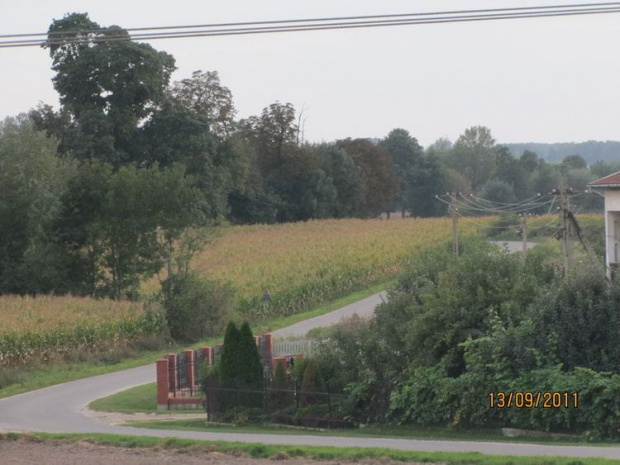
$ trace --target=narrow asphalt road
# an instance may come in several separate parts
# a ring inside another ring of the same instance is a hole
[[[339,322],[344,319],[350,318],[356,314],[361,317],[370,317],[374,312],[375,307],[387,298],[387,292],[382,292],[368,297],[326,314],[302,321],[288,327],[273,331],[272,334],[275,339],[281,339],[295,337],[303,337],[312,329],[319,327],[331,326]]]
[[[81,413],[91,401],[132,387],[154,381],[155,377],[155,364],[98,376],[62,384],[0,400],[0,432],[52,432],[101,433],[232,441],[287,445],[327,445],[343,447],[381,447],[404,450],[457,452],[479,452],[489,454],[529,456],[555,456],[620,458],[620,447],[570,446],[482,442],[420,440],[377,438],[330,437],[306,435],[251,434],[233,433],[208,433],[168,430],[159,430],[109,425]],[[358,313],[367,314],[368,308],[381,301],[381,293],[346,307],[347,311],[337,310],[343,314]],[[303,334],[303,330],[296,331],[289,334]],[[317,325],[325,324],[324,320],[318,320]]]
[[[602,457],[620,459],[620,447],[566,446],[483,442],[445,441],[371,438],[331,437],[304,435],[250,434],[232,433],[208,433],[167,430],[159,430],[109,425],[83,415],[81,411],[94,400],[131,387],[153,381],[155,373],[154,364],[142,367],[66,383],[0,400],[0,431],[101,433],[232,441],[287,445],[328,445],[342,447],[381,447],[404,450],[460,452],[479,452],[488,454],[589,457]]]

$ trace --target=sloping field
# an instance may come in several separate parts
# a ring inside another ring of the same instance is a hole
[[[140,336],[159,333],[163,330],[164,324],[161,315],[147,314],[140,303],[122,302],[67,296],[60,297],[50,296],[0,296],[0,297],[0,367],[25,364],[34,360],[51,360],[77,348],[85,352],[97,350],[110,345],[126,342]]]
[[[396,276],[406,258],[415,250],[450,238],[451,224],[449,219],[394,219],[389,221],[348,219],[344,220],[320,220],[294,224],[238,226],[225,229],[219,238],[194,259],[193,269],[203,276],[232,286],[236,291],[240,313],[251,320],[298,313],[312,306],[360,289],[370,284]],[[46,296],[30,297],[0,296],[0,367],[27,363],[32,360],[50,360],[77,348],[87,352],[132,340],[140,336],[161,333],[165,324],[162,315],[145,313],[141,303],[119,302],[67,296],[62,297]],[[143,286],[146,293],[156,293],[160,287],[155,277]],[[465,234],[473,230],[473,225],[461,224],[460,233]],[[264,299],[265,292],[269,294],[269,299]]]
[[[444,218],[425,219],[361,220],[357,219],[335,220],[318,220],[292,224],[240,226],[231,228],[194,260],[193,266],[200,274],[221,282],[229,282],[237,291],[241,313],[258,316],[277,316],[297,313],[311,305],[340,296],[374,282],[394,277],[400,270],[404,259],[421,247],[447,240],[451,237],[451,221]],[[473,225],[461,224],[460,230],[461,235],[473,231]],[[266,291],[272,300],[265,303],[262,298]],[[484,224],[488,219],[481,219]]]
[[[85,324],[97,325],[124,320],[128,321],[144,314],[141,303],[123,301],[119,302],[105,299],[99,300],[84,297],[62,296],[36,296],[38,297],[5,295],[0,297],[0,315],[2,315],[2,325],[0,325],[0,335],[12,332],[37,332],[43,327],[47,330],[66,330]]]

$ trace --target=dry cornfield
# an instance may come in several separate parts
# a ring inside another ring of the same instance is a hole
[[[358,220],[317,220],[300,223],[269,225],[237,226],[224,229],[220,237],[194,258],[192,268],[204,277],[229,284],[237,291],[239,312],[246,317],[254,319],[298,313],[312,306],[357,290],[372,283],[396,276],[407,257],[419,248],[449,239],[451,232],[451,220],[444,218],[426,219]],[[144,312],[142,304],[66,296],[0,296],[0,367],[24,363],[34,359],[51,359],[77,347],[91,350],[144,335],[163,332],[165,323],[162,314]],[[143,285],[145,294],[158,292],[158,280],[154,278]],[[461,234],[473,231],[474,225],[465,223],[460,226]],[[270,302],[263,301],[264,293],[270,293]]]
[[[214,280],[231,284],[237,292],[240,311],[246,316],[279,316],[297,313],[311,306],[359,289],[368,284],[396,276],[401,269],[404,260],[419,248],[450,239],[452,222],[446,218],[420,219],[364,220],[359,219],[317,220],[290,224],[238,226],[230,228],[218,239],[195,258],[192,265],[199,274]],[[473,231],[474,225],[464,223],[459,227],[462,234]],[[261,300],[266,291],[272,300],[266,303]],[[149,287],[153,291],[155,282],[150,282]],[[480,219],[482,223],[488,224],[488,219]]]
[[[160,314],[144,312],[142,304],[134,302],[121,302],[69,296],[6,296],[0,296],[0,369],[6,366],[27,364],[32,361],[47,361],[60,357],[71,350],[78,349],[89,352],[113,345],[123,344],[137,337],[161,333],[164,329],[164,319]]]

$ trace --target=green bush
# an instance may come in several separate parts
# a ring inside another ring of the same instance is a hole
[[[547,431],[581,433],[587,438],[620,438],[620,321],[617,313],[620,303],[620,282],[608,282],[599,267],[580,265],[566,275],[547,253],[530,253],[526,259],[475,241],[465,241],[457,264],[448,247],[430,248],[416,255],[394,289],[389,292],[389,301],[376,308],[375,318],[367,322],[350,322],[333,330],[321,340],[316,358],[321,370],[350,392],[353,403],[350,417],[363,422],[370,421],[472,427],[506,426]],[[491,408],[489,394],[500,393],[560,393],[562,402],[568,400],[568,407]],[[573,393],[577,393],[579,406],[575,408]]]
[[[165,281],[163,285],[164,303],[166,310],[166,317],[172,338],[180,342],[191,343],[220,333],[224,328],[225,320],[230,317],[234,309],[233,293],[231,289],[190,273],[184,278],[173,277]]]

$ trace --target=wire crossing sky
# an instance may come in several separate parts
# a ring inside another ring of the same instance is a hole
[[[132,0],[130,8],[125,0],[47,0],[25,0],[3,4],[0,19],[0,54],[4,60],[0,72],[0,119],[26,111],[42,102],[58,107],[58,95],[52,84],[53,73],[48,51],[41,48],[51,22],[73,12],[85,12],[102,27],[117,25],[127,30],[133,40],[144,41],[175,56],[177,69],[171,78],[176,81],[190,77],[193,71],[218,71],[223,85],[231,90],[239,119],[258,114],[274,101],[291,102],[299,112],[303,106],[305,140],[312,142],[329,141],[350,137],[383,138],[394,128],[405,128],[426,147],[442,136],[453,141],[467,128],[478,125],[488,126],[498,143],[525,142],[575,142],[591,140],[620,140],[620,87],[617,82],[620,70],[616,44],[620,43],[620,2],[591,2],[562,0],[372,0],[315,0],[311,2],[232,0],[221,2],[213,0]],[[92,32],[88,40],[103,40],[102,34]],[[54,35],[50,40],[65,40]]]
[[[574,5],[564,5],[445,11],[420,13],[318,18],[194,25],[128,28],[131,40],[151,40],[273,33],[396,26],[455,23],[462,22],[539,18],[599,14],[620,13],[620,2],[609,2],[605,3],[590,3]],[[80,35],[70,38],[71,30],[60,33],[36,33],[0,34],[0,39],[0,48],[9,48],[48,45],[52,45],[82,42],[86,39],[96,42],[106,42],[127,40],[126,35],[115,35],[102,29],[89,31],[88,36],[84,37],[84,31],[72,31]],[[26,37],[35,37],[35,39],[23,39]],[[146,32],[146,31],[163,31],[166,32]]]

